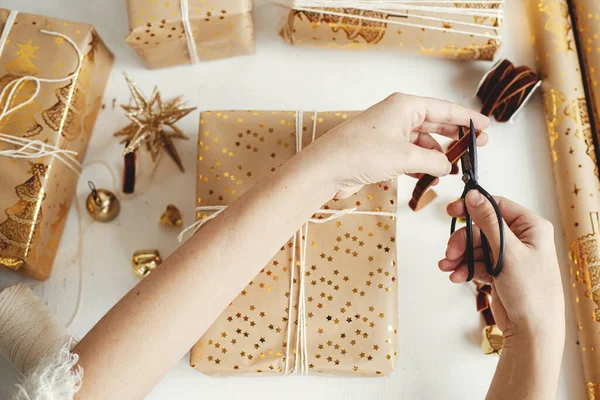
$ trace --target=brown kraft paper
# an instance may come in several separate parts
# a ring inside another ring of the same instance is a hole
[[[130,31],[125,40],[136,52],[148,68],[161,68],[192,63],[183,22],[180,0],[165,1],[149,0],[127,0]],[[197,51],[198,60],[203,61],[224,58],[255,53],[255,42],[251,0],[188,0],[189,20]]]
[[[207,375],[280,375],[299,373],[351,376],[376,376],[390,374],[396,367],[398,292],[396,278],[396,182],[390,181],[369,186],[347,199],[329,201],[313,218],[324,223],[308,222],[294,238],[290,238],[273,258],[237,297],[192,349],[190,364]],[[205,208],[197,214],[199,220],[215,212],[206,210],[212,206],[227,206],[261,179],[265,179],[296,153],[296,124],[302,127],[302,146],[306,148],[315,139],[356,114],[348,112],[303,112],[301,122],[293,111],[210,111],[201,114],[197,171],[197,205]],[[355,212],[322,222],[338,210],[345,210],[355,208]],[[304,243],[306,247],[304,264],[298,259]],[[379,212],[385,215],[370,215],[363,212]]]

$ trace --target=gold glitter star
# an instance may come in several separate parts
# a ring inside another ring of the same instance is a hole
[[[164,103],[159,92],[156,87],[148,100],[137,86],[129,77],[125,77],[136,106],[124,105],[120,106],[126,111],[126,115],[132,122],[114,134],[115,137],[124,137],[120,142],[125,144],[124,154],[132,153],[144,145],[149,152],[155,162],[163,148],[169,156],[176,164],[183,173],[184,171],[182,161],[173,143],[173,139],[188,139],[181,130],[174,125],[178,121],[196,108],[185,108],[180,96]]]

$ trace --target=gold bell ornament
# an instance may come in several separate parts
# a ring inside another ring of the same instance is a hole
[[[87,185],[91,188],[91,192],[86,201],[86,209],[93,219],[100,222],[109,222],[115,219],[120,214],[120,203],[117,197],[112,192],[105,189],[96,189],[96,188],[93,182],[89,181]]]
[[[141,250],[137,251],[133,254],[132,261],[132,267],[133,271],[138,278],[143,278],[150,274],[154,270],[162,263],[162,259],[158,250],[154,249],[148,250]]]
[[[162,225],[174,227],[178,227],[182,225],[182,217],[181,213],[175,205],[169,204],[166,209],[161,216],[160,221]]]

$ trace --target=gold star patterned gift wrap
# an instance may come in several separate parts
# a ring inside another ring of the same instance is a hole
[[[366,187],[348,199],[329,201],[294,237],[282,242],[282,247],[273,258],[237,297],[192,349],[190,363],[198,370],[209,375],[279,375],[299,373],[356,376],[375,376],[388,374],[395,369],[397,340],[396,223],[396,183],[391,181]],[[203,219],[212,213],[208,208],[228,205],[262,178],[266,178],[296,153],[297,126],[302,128],[302,148],[311,144],[313,136],[317,138],[355,114],[347,112],[300,113],[284,111],[214,111],[201,114],[197,171],[197,205],[204,208],[196,216]],[[337,211],[354,208],[356,212],[330,219]]]
[[[192,63],[181,5],[181,0],[127,0],[130,33],[126,37],[126,41],[136,52],[148,68],[161,68]],[[190,33],[194,40],[198,60],[203,61],[255,53],[255,40],[252,13],[252,0],[185,0],[187,4]]]
[[[564,231],[565,244],[569,250],[570,261],[568,266],[572,280],[572,292],[575,298],[575,311],[585,378],[590,399],[600,399],[600,197],[600,184],[596,155],[585,93],[569,9],[566,0],[529,0],[529,14],[538,69],[543,82],[542,87],[544,106],[558,197]]]
[[[500,46],[503,0],[494,3],[470,2],[458,2],[447,5],[432,4],[423,6],[423,1],[404,2],[407,9],[399,9],[394,13],[374,10],[372,11],[349,8],[337,8],[290,10],[280,29],[280,34],[284,40],[290,44],[299,44],[323,47],[362,50],[386,50],[435,56],[466,60],[492,60]],[[446,6],[449,10],[443,10]]]
[[[26,76],[49,78],[66,77],[76,71],[78,63],[76,49],[62,37],[41,33],[42,29],[63,34],[72,39],[82,52],[82,65],[76,79],[59,83],[41,82],[39,94],[29,103],[0,120],[0,133],[30,140],[38,140],[61,149],[75,151],[77,161],[82,162],[101,103],[103,93],[112,65],[113,57],[91,25],[66,21],[25,13],[18,13],[13,24],[8,28],[9,10],[0,9],[0,31],[10,29],[6,44],[0,56],[0,91],[13,81]],[[0,155],[0,265],[14,270],[18,270],[38,280],[46,279],[50,273],[77,181],[78,175],[53,156],[30,159],[20,159]],[[35,82],[27,81],[20,84],[9,102],[10,108],[19,105],[35,94]],[[0,150],[16,150],[19,146],[0,141]],[[0,107],[6,106],[8,95],[0,99]]]

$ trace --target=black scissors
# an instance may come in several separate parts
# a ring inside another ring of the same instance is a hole
[[[481,242],[486,270],[490,276],[495,277],[499,275],[502,269],[505,246],[504,227],[500,210],[498,205],[492,196],[478,184],[476,134],[472,120],[470,120],[470,130],[468,134],[470,136],[468,149],[461,158],[461,166],[463,174],[462,179],[465,185],[461,198],[463,201],[470,190],[478,190],[492,205],[499,223],[500,248],[495,267],[493,265],[491,260],[489,243],[483,232],[480,232]],[[466,258],[468,269],[468,276],[467,281],[471,281],[474,276],[474,270],[473,225],[472,220],[465,206],[466,218],[466,237],[467,241],[466,254]],[[455,232],[457,218],[453,217],[451,225],[451,234]],[[459,128],[459,140],[464,136],[464,131],[461,125]]]

